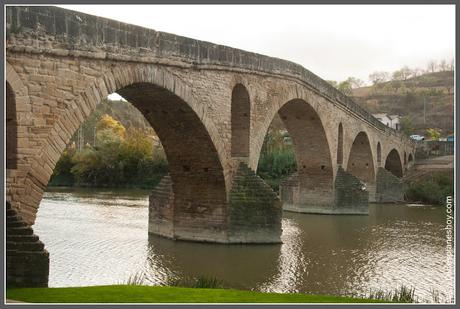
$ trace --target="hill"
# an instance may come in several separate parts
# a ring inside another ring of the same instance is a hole
[[[382,83],[372,86],[364,87],[353,89],[353,93],[352,98],[359,104],[373,113],[381,113],[398,114],[409,119],[412,124],[414,134],[426,135],[426,128],[436,128],[441,130],[443,136],[453,132],[454,128],[454,71],[445,71],[440,72],[428,73],[405,80],[395,80]],[[426,120],[424,116],[424,109],[426,109]]]

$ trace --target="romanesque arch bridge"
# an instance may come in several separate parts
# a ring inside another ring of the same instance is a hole
[[[6,64],[7,156],[7,200],[28,226],[33,224],[44,191],[57,161],[73,134],[84,120],[109,93],[117,92],[138,108],[157,132],[165,149],[171,173],[154,189],[150,198],[150,232],[181,239],[221,242],[279,242],[281,230],[281,204],[272,190],[255,174],[264,138],[272,119],[279,114],[293,140],[298,170],[281,185],[280,196],[285,208],[295,211],[340,214],[367,214],[369,196],[380,200],[388,197],[388,188],[397,183],[414,157],[414,145],[399,133],[383,125],[365,110],[317,76],[297,64],[283,60],[161,32],[55,7],[23,7],[6,7],[7,25]]]

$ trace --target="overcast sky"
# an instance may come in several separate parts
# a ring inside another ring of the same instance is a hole
[[[455,7],[451,5],[327,5],[160,5],[64,5],[65,8],[105,17],[153,29],[229,46],[293,61],[304,66],[324,79],[341,81],[351,76],[360,78],[367,82],[369,74],[378,70],[391,72],[403,66],[426,68],[427,61],[445,59],[449,61],[455,57]]]

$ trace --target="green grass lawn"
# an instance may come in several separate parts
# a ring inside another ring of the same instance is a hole
[[[370,302],[378,302],[373,300],[356,298],[332,296],[301,294],[288,294],[264,293],[249,291],[226,289],[207,289],[193,288],[123,285],[115,285],[111,286],[76,287],[68,288],[15,288],[7,289],[7,298],[10,299],[33,303],[347,303]]]

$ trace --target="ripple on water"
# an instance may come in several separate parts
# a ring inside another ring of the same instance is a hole
[[[170,278],[204,275],[216,276],[236,288],[253,289],[264,291],[355,295],[367,293],[371,290],[392,290],[402,284],[415,287],[417,296],[422,300],[431,300],[431,290],[439,291],[441,299],[448,299],[453,292],[453,281],[447,266],[445,230],[445,215],[442,209],[435,207],[412,207],[401,205],[371,205],[370,216],[332,216],[284,213],[282,245],[250,245],[232,246],[179,242],[148,235],[148,191],[122,191],[68,190],[61,192],[46,192],[38,213],[34,228],[50,253],[50,286],[79,286],[123,283],[136,274],[141,274],[148,284],[166,284]]]

